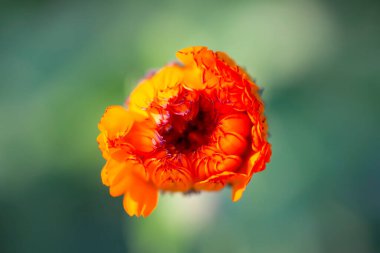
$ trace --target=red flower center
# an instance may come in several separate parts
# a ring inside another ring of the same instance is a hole
[[[176,103],[176,106],[172,106],[167,109],[168,119],[165,123],[161,125],[159,132],[163,139],[165,148],[172,154],[185,153],[192,152],[204,145],[207,145],[217,125],[217,115],[210,100],[206,98],[204,94],[200,94],[198,98],[194,101],[188,101],[182,97],[180,103]]]

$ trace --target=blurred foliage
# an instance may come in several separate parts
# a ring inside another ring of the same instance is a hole
[[[379,1],[286,0],[282,1],[200,1],[184,2],[167,0],[161,1],[20,1],[3,1],[0,11],[0,117],[0,252],[293,252],[380,252],[380,162],[378,155],[380,144],[378,129],[380,122],[380,74],[378,68],[380,50]],[[96,144],[97,124],[107,105],[122,103],[144,73],[174,59],[176,51],[191,45],[206,45],[212,49],[225,51],[252,74],[264,89],[264,98],[273,148],[273,158],[266,171],[257,173],[240,203],[231,203],[228,191],[184,197],[170,194],[162,196],[154,214],[147,219],[130,218],[123,212],[121,200],[111,198],[100,182],[100,169],[104,163]]]

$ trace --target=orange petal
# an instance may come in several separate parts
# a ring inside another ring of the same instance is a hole
[[[126,190],[126,184],[133,173],[133,170],[135,170],[135,166],[138,165],[137,161],[133,159],[128,159],[122,162],[113,159],[109,159],[103,168],[101,174],[103,184],[110,186],[110,195],[115,197],[123,194]]]
[[[190,167],[186,155],[179,154],[177,155],[165,156],[158,158],[159,157],[148,159],[145,163],[145,165],[153,183],[159,188],[165,190],[186,192],[191,188],[192,182],[192,177],[191,173],[188,168]]]
[[[233,114],[230,114],[222,118],[219,123],[220,127],[226,132],[235,132],[239,134],[244,137],[245,137],[249,135],[251,123],[249,117],[244,113],[237,113]]]
[[[156,206],[158,199],[158,191],[151,183],[147,181],[147,176],[145,172],[145,168],[136,159],[129,159],[124,162],[121,162],[113,160],[108,161],[102,171],[102,182],[110,186],[110,196],[116,197],[124,194],[123,206],[126,212],[131,216],[133,215],[146,217],[151,213]]]
[[[218,125],[211,137],[212,142],[217,148],[220,151],[227,155],[236,155],[240,156],[247,150],[248,146],[248,142],[247,138],[250,133],[251,122],[248,116],[244,113],[235,113],[233,114],[229,114],[225,116],[220,120],[219,119]]]
[[[251,146],[253,151],[259,151],[261,146],[262,146],[263,142],[262,143],[262,138],[260,134],[260,131],[258,131],[259,127],[259,124],[257,124],[253,126],[252,127],[251,133],[252,137],[252,144]]]
[[[240,135],[236,133],[226,132],[228,133],[223,133],[218,135],[217,145],[220,150],[224,153],[228,155],[240,155],[244,153],[246,151],[247,147],[247,142],[245,138]]]
[[[176,57],[184,64],[187,65],[191,65],[196,64],[194,55],[198,54],[199,52],[203,50],[207,50],[207,47],[201,46],[195,46],[193,47],[185,48],[181,50],[180,50],[176,53]]]
[[[214,52],[210,50],[204,50],[204,49],[197,55],[198,57],[197,62],[199,62],[202,67],[208,70],[213,70],[215,67],[215,63],[216,65],[215,59],[216,57]]]
[[[221,77],[215,74],[212,70],[213,69],[206,69],[203,71],[202,78],[203,86],[209,88],[207,89],[212,89],[218,86],[220,86],[221,81]]]
[[[98,125],[100,131],[105,133],[107,138],[113,139],[128,133],[132,126],[134,121],[134,115],[127,111],[128,110],[121,106],[109,106],[106,110],[101,120]]]
[[[124,162],[119,162],[115,160],[111,159],[107,161],[103,168],[101,172],[101,176],[103,184],[108,185],[106,186],[110,186],[115,183],[114,182],[115,177],[123,170],[128,168],[127,164]]]
[[[233,186],[233,200],[236,201],[240,198],[242,193],[244,189],[237,187],[235,189],[235,186],[239,186],[244,185],[244,183],[246,179],[246,175],[232,172],[225,171],[216,175],[214,175],[210,177],[205,180],[199,182],[194,185],[194,190],[216,191],[220,190],[229,184]]]
[[[156,206],[158,201],[158,191],[153,185],[142,179],[138,177],[134,177],[133,180],[130,180],[126,194],[124,195],[123,204],[124,208],[128,215],[132,216],[136,215],[137,217],[141,216],[145,217],[149,216]]]
[[[97,140],[100,151],[101,150],[103,158],[107,160],[111,157],[110,156],[109,151],[107,143],[107,138],[105,134],[103,132],[98,135]]]
[[[241,157],[234,155],[229,155],[222,153],[214,147],[203,147],[195,152],[191,159],[192,159],[195,172],[199,180],[203,180],[209,177],[222,172],[230,171],[234,171],[239,168],[242,162]]]
[[[271,155],[271,146],[269,143],[265,142],[260,151],[250,157],[248,165],[248,173],[249,177],[252,177],[253,173],[255,173],[264,170],[267,162],[269,162]]]
[[[121,106],[112,106],[108,107],[100,122],[98,126],[101,132],[97,139],[104,158],[107,160],[111,158],[119,160],[124,160],[126,156],[130,153],[133,148],[129,142],[124,139],[128,136],[136,121],[142,120],[142,116],[128,110]]]
[[[246,184],[248,184],[252,177],[254,173],[256,173],[265,169],[266,163],[269,162],[271,154],[271,146],[269,143],[265,142],[263,146],[262,146],[258,152],[253,151],[252,150],[245,162],[239,170],[238,172],[247,175],[247,179]]]
[[[152,118],[148,118],[146,119],[135,123],[129,133],[125,138],[125,142],[133,146],[136,152],[140,152],[147,153],[152,151],[155,149],[155,145],[160,141],[159,136],[156,131],[156,124]]]
[[[237,184],[237,185],[233,187],[232,192],[232,201],[235,202],[239,201],[241,198],[246,188],[246,184]]]
[[[230,58],[227,54],[223,52],[217,51],[216,53],[217,57],[228,65],[232,67],[232,66],[236,66],[236,64],[234,60]]]

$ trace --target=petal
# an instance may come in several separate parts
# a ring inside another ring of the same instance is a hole
[[[173,121],[172,125],[177,123],[181,124],[183,123],[177,122],[180,120],[175,120],[173,117],[181,117],[181,122],[186,122],[192,120],[198,114],[199,110],[199,93],[184,87],[179,90],[178,97],[172,98],[166,109],[167,114],[172,116]]]
[[[184,64],[187,65],[191,65],[196,64],[195,59],[195,55],[202,51],[203,50],[207,50],[207,47],[201,46],[196,46],[194,47],[185,48],[181,50],[180,50],[176,53],[176,57]]]
[[[240,200],[246,188],[246,184],[242,183],[240,183],[233,186],[232,193],[232,201],[235,202],[236,202]]]
[[[271,146],[269,143],[265,142],[263,146],[261,147],[260,151],[254,152],[256,151],[251,151],[244,163],[238,171],[240,173],[247,175],[247,179],[246,184],[248,184],[252,177],[254,173],[260,172],[261,171],[265,169],[266,163],[268,163],[270,159],[271,155]]]
[[[252,177],[253,174],[258,172],[264,170],[266,165],[270,160],[271,154],[271,145],[268,143],[266,141],[259,152],[250,157],[248,165],[248,173],[249,177]]]
[[[100,150],[101,150],[103,158],[107,160],[110,158],[107,142],[107,138],[105,134],[104,133],[100,133],[97,138],[98,145]]]
[[[222,118],[219,122],[219,126],[226,132],[235,132],[243,136],[244,137],[248,136],[250,132],[250,128],[251,124],[249,117],[244,113],[236,113],[234,114],[230,114]]]
[[[141,153],[147,153],[151,152],[155,149],[155,145],[160,142],[160,138],[156,130],[156,124],[152,118],[148,118],[141,121],[135,123],[129,133],[125,138],[125,142],[134,147],[134,152]]]
[[[237,133],[229,132],[225,133],[222,133],[218,135],[217,140],[217,146],[219,150],[228,155],[240,155],[244,153],[246,151],[247,147],[247,143],[246,139]]]
[[[120,136],[128,133],[132,126],[134,121],[134,115],[127,111],[128,110],[121,106],[109,106],[106,110],[101,120],[98,125],[100,131],[105,133],[106,137],[110,139],[116,138]]]
[[[173,64],[164,67],[158,71],[152,76],[148,79],[143,80],[138,86],[132,93],[127,103],[127,104],[132,111],[139,113],[146,116],[150,114],[156,114],[159,112],[155,111],[157,106],[165,107],[168,103],[170,98],[177,96],[179,91],[180,85],[183,80],[184,72],[181,66]],[[155,117],[158,115],[151,115]]]
[[[137,216],[137,217],[141,216],[145,217],[149,216],[156,206],[158,201],[158,190],[154,186],[138,177],[134,177],[130,182],[128,186],[128,190],[124,196],[123,203],[124,208],[128,215],[133,216]]]
[[[225,171],[216,175],[214,175],[210,177],[205,180],[199,182],[194,185],[194,189],[196,190],[215,191],[221,190],[223,188],[227,185],[232,185],[233,187],[233,200],[236,201],[240,198],[242,193],[244,189],[243,190],[236,188],[235,190],[235,185],[243,185],[246,180],[246,175],[232,172]]]
[[[255,152],[256,151],[260,150],[263,145],[265,145],[267,136],[267,126],[266,119],[265,117],[261,115],[260,118],[254,126],[253,125],[251,130],[252,140],[252,148]]]
[[[222,172],[230,171],[234,171],[239,168],[242,162],[241,157],[234,155],[229,155],[222,153],[214,147],[210,147],[206,146],[199,149],[192,155],[191,159],[193,163],[194,170],[197,176],[198,180],[203,180],[209,177]]]
[[[191,173],[189,169],[190,165],[186,156],[187,155],[177,154],[176,155],[164,156],[148,159],[145,163],[148,172],[154,184],[159,188],[164,190],[185,192],[191,189],[192,181],[192,177]]]
[[[206,84],[203,81],[203,73],[202,69],[195,67],[184,67],[183,71],[184,75],[183,81],[183,85],[189,89],[197,90],[201,90],[204,89]]]
[[[225,116],[220,120],[216,129],[213,134],[212,138],[216,145],[219,150],[228,155],[242,155],[247,149],[248,144],[247,139],[250,132],[251,123],[249,117],[244,113],[236,113]]]
[[[142,115],[147,116],[147,114],[146,110],[150,105],[153,101],[155,96],[155,92],[153,83],[152,78],[149,78],[144,80],[138,84],[138,85],[133,91],[130,96],[128,101],[127,104],[131,111],[142,114]]]
[[[221,77],[218,75],[216,75],[212,69],[207,69],[203,71],[202,78],[203,86],[208,88],[209,89],[213,89],[219,86],[220,86],[221,81]]]
[[[116,197],[124,194],[123,206],[126,212],[131,216],[133,215],[146,217],[153,211],[156,206],[158,199],[158,190],[149,182],[143,165],[135,159],[129,159],[124,162],[121,162],[113,160],[108,161],[102,171],[102,179],[103,183],[110,186],[110,196]]]
[[[151,79],[154,84],[154,89],[156,90],[157,94],[156,98],[160,101],[164,102],[166,104],[170,98],[174,97],[178,94],[180,85],[178,85],[182,82],[184,74],[182,69],[183,68],[177,65],[171,65],[163,68]]]
[[[133,149],[131,145],[126,139],[134,125],[138,120],[142,120],[142,116],[128,110],[121,106],[112,106],[108,107],[100,122],[98,126],[101,132],[98,137],[97,140],[99,144],[99,147],[102,152],[103,156],[106,160],[111,159],[124,160]]]
[[[185,65],[182,70],[184,74],[183,83],[184,86],[190,89],[199,90],[204,89],[206,84],[203,79],[205,69],[200,66],[204,66],[206,64],[210,64],[209,62],[213,60],[211,56],[206,57],[207,51],[208,53],[207,47],[199,46],[197,47],[192,47],[183,49],[177,52],[176,57]]]
[[[110,187],[110,195],[114,197],[120,196],[125,193],[126,189],[126,184],[131,176],[133,176],[135,168],[139,163],[134,159],[128,159],[122,162],[113,159],[109,159],[103,168],[101,173],[102,183]]]
[[[213,51],[209,50],[205,50],[203,49],[200,53],[196,55],[197,57],[196,61],[199,62],[202,67],[208,70],[212,70],[211,71],[215,68],[216,62],[216,55]]]
[[[236,66],[236,64],[234,60],[230,58],[227,54],[223,52],[217,51],[216,54],[218,58],[219,59],[223,61],[225,63],[230,66]]]

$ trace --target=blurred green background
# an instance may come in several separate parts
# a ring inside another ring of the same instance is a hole
[[[379,135],[380,115],[380,28],[379,1],[280,0],[276,1],[169,1],[67,1],[2,1],[0,9],[0,253],[37,252],[268,252],[380,252],[380,140]],[[104,162],[96,144],[97,124],[107,105],[122,104],[139,79],[150,69],[160,67],[174,59],[176,50],[193,45],[205,45],[212,49],[225,51],[249,72],[263,89],[273,149],[272,160],[265,171],[255,176],[240,203],[231,203],[229,190],[192,196],[161,194],[158,207],[148,219],[129,218],[123,211],[121,198],[111,198],[100,180],[100,171]]]

